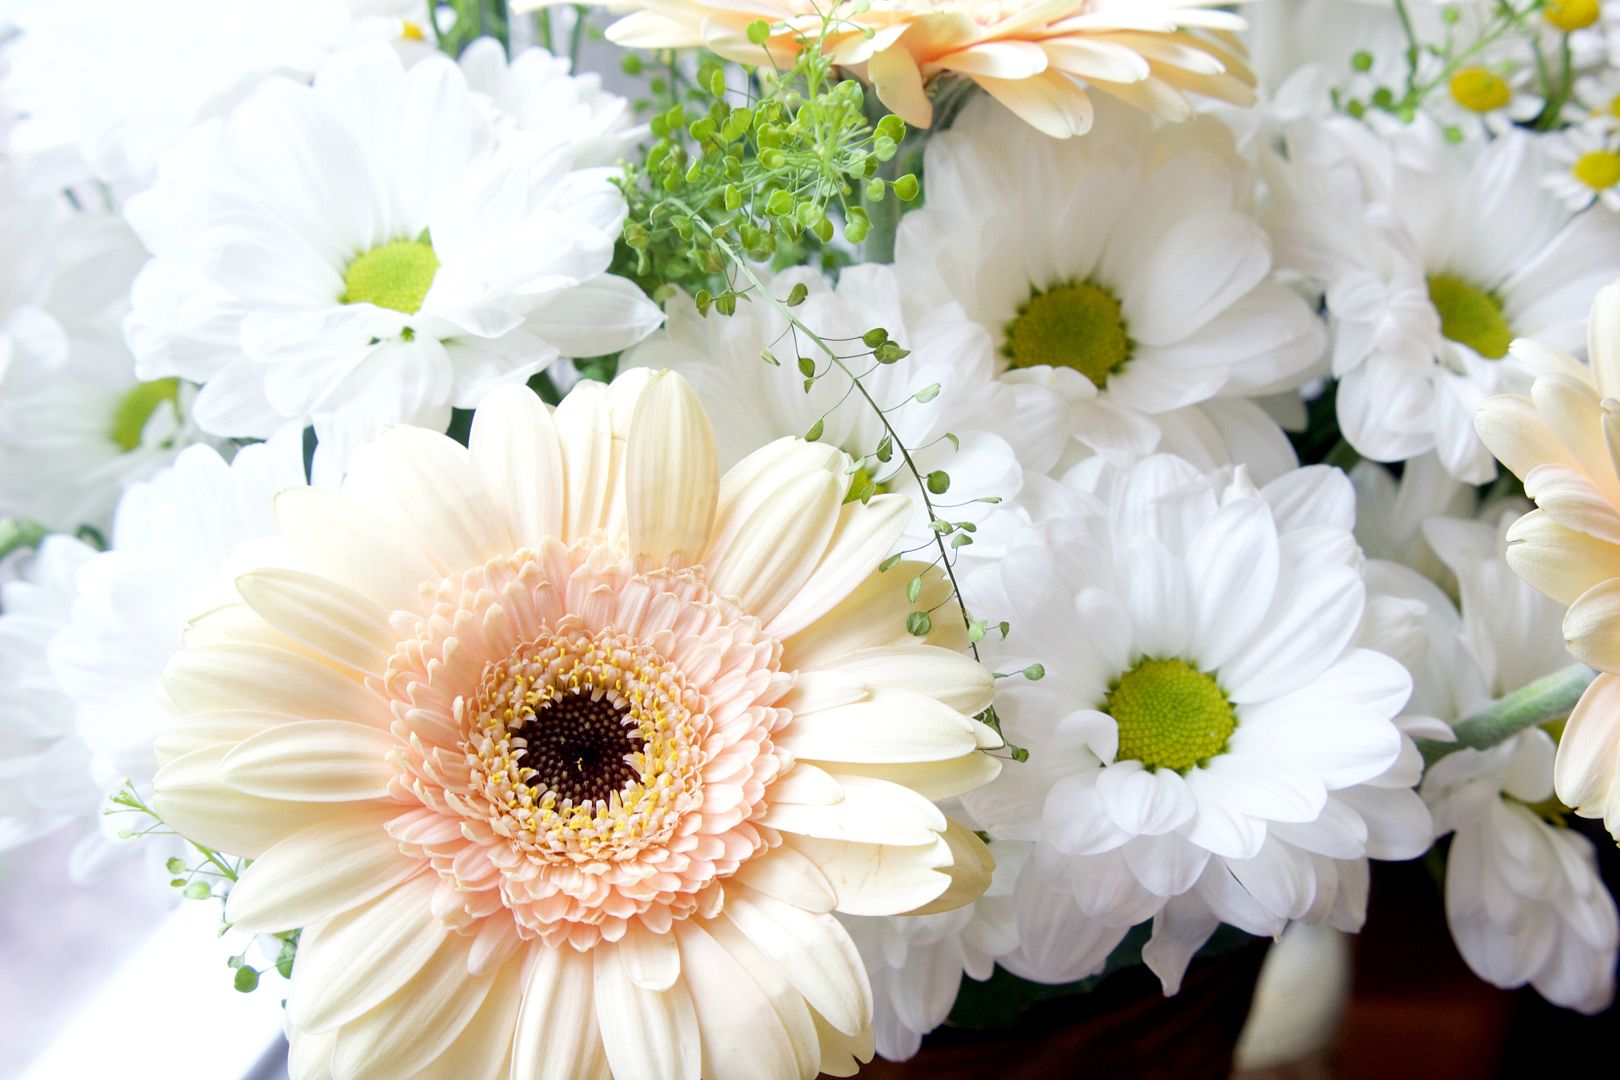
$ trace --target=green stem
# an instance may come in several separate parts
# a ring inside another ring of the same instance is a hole
[[[1486,708],[1455,725],[1456,742],[1417,740],[1428,766],[1454,751],[1464,749],[1488,749],[1525,730],[1567,717],[1596,675],[1587,665],[1576,663],[1538,679],[1496,701]]]
[[[790,324],[803,333],[850,379],[855,388],[877,415],[894,448],[898,450],[920,493],[930,524],[944,520],[936,511],[923,476],[900,436],[893,428],[885,411],[871,396],[858,377],[831,346],[800,320],[786,304],[776,297],[757,275],[745,257],[724,239],[716,234],[705,219],[679,199],[671,199],[670,204],[687,215],[701,228],[732,263]],[[965,628],[971,633],[971,618],[963,602],[943,533],[931,529],[939,554],[939,561],[945,571]],[[970,637],[969,646],[976,660],[980,659],[978,648]]]
[[[28,548],[37,548],[46,536],[52,531],[40,523],[29,519],[13,518],[0,519],[0,559],[18,550]]]
[[[589,9],[586,5],[576,3],[573,7],[575,14],[575,21],[571,35],[569,48],[570,70],[576,73],[578,72],[579,55],[587,23],[587,16]]]

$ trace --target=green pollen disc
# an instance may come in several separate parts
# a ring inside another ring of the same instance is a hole
[[[861,498],[868,484],[872,484],[872,495],[887,494],[893,490],[893,484],[887,481],[878,481],[874,474],[863,465],[852,475],[849,490],[845,498],[846,503],[857,501]],[[851,456],[859,457],[858,453]]]
[[[1085,375],[1101,389],[1110,375],[1122,369],[1130,358],[1132,347],[1118,301],[1107,289],[1087,282],[1070,282],[1043,292],[1036,290],[1028,302],[1019,307],[1017,315],[1005,328],[1006,342],[1003,351],[1015,369],[1041,365],[1068,367]]]
[[[1108,694],[1102,709],[1117,722],[1119,745],[1116,760],[1138,760],[1151,769],[1163,767],[1183,773],[1225,750],[1228,739],[1238,724],[1234,709],[1213,678],[1179,659],[1144,659],[1119,679]]]
[[[1506,355],[1514,335],[1504,315],[1500,300],[1460,278],[1438,273],[1427,279],[1429,296],[1441,320],[1441,331],[1446,338],[1469,347],[1485,359],[1500,359]]]
[[[345,293],[340,300],[344,303],[368,302],[377,306],[408,314],[418,312],[432,284],[440,262],[430,244],[416,240],[400,240],[381,245],[358,256],[350,263],[344,274]]]
[[[110,434],[112,441],[124,452],[133,451],[141,445],[142,435],[148,420],[166,403],[172,404],[178,411],[179,380],[174,377],[137,384],[120,399],[114,411]]]

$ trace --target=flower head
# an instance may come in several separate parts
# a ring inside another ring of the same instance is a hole
[[[1524,484],[1537,509],[1521,518],[1508,533],[1507,562],[1532,586],[1568,607],[1563,626],[1566,647],[1578,659],[1606,672],[1593,682],[1570,717],[1559,743],[1554,779],[1559,799],[1583,816],[1603,818],[1611,833],[1620,838],[1620,675],[1620,514],[1620,471],[1613,448],[1620,439],[1620,285],[1609,285],[1597,294],[1588,325],[1589,366],[1552,347],[1527,340],[1514,343],[1514,354],[1537,373],[1528,395],[1500,395],[1482,403],[1475,420],[1482,441]]]
[[[1359,929],[1366,897],[1368,857],[1407,858],[1428,847],[1431,822],[1413,787],[1422,764],[1395,721],[1412,687],[1407,671],[1381,647],[1392,612],[1364,583],[1360,552],[1352,539],[1353,495],[1341,473],[1324,467],[1301,468],[1257,490],[1239,470],[1203,474],[1181,459],[1159,454],[1121,471],[1093,458],[1066,480],[1083,512],[1065,515],[1000,563],[996,610],[1007,610],[1014,630],[992,660],[1002,669],[1043,661],[1044,679],[1003,681],[995,704],[1009,739],[1030,749],[1030,761],[962,801],[994,837],[1035,842],[1016,889],[1019,947],[1004,966],[1040,981],[1065,982],[1097,972],[1131,925],[1154,921],[1144,959],[1173,993],[1189,960],[1220,922],[1272,936],[1294,920]]]
[[[610,40],[633,49],[705,46],[727,58],[766,65],[790,60],[807,43],[819,42],[841,66],[863,68],[883,103],[909,123],[927,128],[934,114],[928,91],[940,79],[954,75],[970,79],[1032,126],[1059,139],[1085,133],[1091,127],[1093,108],[1087,86],[1165,118],[1180,120],[1192,116],[1190,93],[1243,104],[1251,100],[1253,82],[1233,33],[1244,26],[1241,19],[1216,7],[1217,0],[1043,0],[1033,4],[1000,0],[878,0],[866,5],[787,0],[740,4],[713,0],[636,1],[636,10],[608,29]],[[765,40],[757,43],[747,32],[756,19],[769,24]]]
[[[606,273],[625,205],[605,169],[575,171],[571,147],[531,137],[513,122],[497,123],[491,100],[470,90],[464,71],[440,55],[405,68],[390,49],[373,45],[331,58],[308,85],[272,79],[222,121],[201,125],[165,163],[159,183],[129,202],[129,219],[155,256],[135,281],[127,334],[143,377],[179,377],[204,384],[194,407],[198,425],[217,435],[265,437],[287,422],[317,430],[320,472],[336,475],[353,446],[386,424],[405,422],[445,429],[453,408],[472,408],[493,385],[525,379],[560,355],[591,356],[617,351],[646,335],[658,322],[657,308],[628,281]],[[288,156],[289,139],[311,153]]]
[[[179,718],[155,787],[164,818],[194,839],[256,858],[231,895],[230,918],[245,929],[305,927],[288,1006],[296,1075],[398,1076],[430,1066],[459,1077],[551,1075],[786,1076],[844,1073],[870,1054],[870,992],[855,949],[830,913],[889,914],[982,891],[987,867],[977,838],[948,824],[930,800],[968,790],[996,772],[994,732],[973,718],[990,700],[991,676],[957,651],[906,632],[906,577],[873,572],[903,526],[903,499],[844,504],[848,460],[834,450],[782,439],[718,476],[713,434],[693,393],[676,375],[635,370],[612,384],[580,383],[553,415],[523,387],[497,391],[476,414],[469,449],[421,429],[393,428],[358,452],[340,494],[297,489],[277,501],[285,555],[236,579],[243,602],[203,615],[164,680]]]
[[[902,218],[895,263],[920,308],[955,304],[988,336],[997,351],[1000,381],[1045,386],[1066,400],[1070,432],[1086,451],[1123,463],[1161,449],[1210,466],[1243,461],[1264,481],[1295,466],[1294,456],[1276,423],[1248,398],[1285,391],[1302,384],[1322,358],[1326,331],[1305,300],[1273,277],[1270,241],[1252,213],[1252,182],[1225,129],[1213,119],[1155,131],[1149,121],[1122,109],[1099,111],[1099,127],[1089,138],[1055,146],[1022,126],[997,123],[993,109],[970,106],[952,129],[931,139],[926,152],[927,206]]]

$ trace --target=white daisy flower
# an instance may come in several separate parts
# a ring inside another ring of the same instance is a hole
[[[40,830],[82,825],[82,837],[71,858],[75,875],[87,876],[120,852],[113,834],[127,822],[102,815],[108,797],[128,779],[147,791],[156,768],[154,747],[168,721],[161,705],[160,673],[180,646],[191,615],[219,605],[222,573],[233,549],[273,533],[272,496],[304,481],[300,433],[291,429],[270,442],[243,448],[229,465],[209,446],[192,446],[152,480],[132,486],[118,507],[110,551],[99,553],[71,539],[49,537],[36,560],[44,569],[33,574],[20,603],[5,593],[0,638],[19,645],[0,665],[0,692],[17,695],[0,714],[24,725],[26,738],[0,741],[0,774],[34,775],[27,785]],[[42,752],[55,764],[50,775],[33,764]]]
[[[1124,471],[1093,467],[1085,491],[1093,512],[1013,552],[996,567],[1013,634],[989,661],[1001,671],[1043,661],[1043,680],[1003,679],[996,706],[1009,741],[1029,748],[1030,761],[962,801],[992,836],[1036,842],[1016,889],[1020,947],[1003,966],[1039,981],[1065,982],[1096,972],[1132,925],[1151,919],[1154,933],[1143,957],[1173,994],[1189,960],[1220,922],[1272,937],[1293,920],[1357,930],[1364,915],[1369,858],[1410,858],[1428,848],[1432,825],[1413,787],[1422,767],[1415,748],[1395,722],[1412,688],[1409,674],[1382,649],[1411,635],[1412,607],[1369,595],[1353,536],[1353,493],[1342,472],[1322,466],[1297,470],[1256,491],[1241,470],[1204,474],[1182,460],[1157,455]]]
[[[1447,470],[1463,482],[1484,483],[1496,475],[1496,464],[1473,430],[1473,411],[1488,395],[1527,390],[1531,373],[1507,348],[1515,337],[1530,336],[1573,347],[1581,340],[1585,310],[1600,285],[1620,275],[1620,220],[1610,215],[1571,215],[1541,183],[1542,166],[1536,138],[1516,132],[1482,144],[1450,145],[1431,122],[1421,116],[1412,124],[1365,124],[1338,118],[1293,133],[1288,164],[1270,171],[1274,195],[1271,223],[1280,262],[1321,281],[1334,336],[1333,372],[1338,379],[1337,411],[1343,434],[1363,457],[1396,462],[1436,449]]]
[[[1569,210],[1580,211],[1599,201],[1606,210],[1620,211],[1620,136],[1601,121],[1591,121],[1548,136],[1544,142],[1548,157],[1555,167],[1543,175],[1543,183]]]
[[[1591,73],[1577,77],[1572,88],[1572,101],[1566,108],[1566,118],[1574,124],[1587,120],[1600,122],[1611,129],[1620,128],[1620,67],[1610,65]],[[1620,34],[1615,34],[1615,39],[1620,42]]]
[[[279,0],[271,9],[256,0],[83,0],[69,5],[51,0],[21,0],[6,11],[20,33],[4,50],[5,66],[0,93],[22,116],[10,135],[9,153],[36,165],[54,187],[67,186],[88,174],[121,190],[150,181],[161,157],[197,120],[219,114],[269,75],[293,73],[308,77],[335,49],[369,40],[422,39],[425,9],[418,0]]]
[[[996,360],[988,335],[951,302],[907,310],[904,279],[892,266],[862,265],[844,269],[836,288],[815,270],[791,269],[768,284],[782,298],[800,284],[808,294],[794,314],[837,350],[852,357],[872,352],[859,338],[877,327],[911,354],[892,364],[876,364],[868,354],[849,361],[924,476],[940,469],[950,476],[949,489],[929,496],[947,520],[974,522],[979,527],[963,554],[998,555],[1009,531],[1021,527],[1021,512],[1014,507],[1027,475],[1052,467],[1068,439],[1062,400],[1043,387],[995,379]],[[794,360],[804,355],[827,369],[828,359],[766,301],[756,297],[739,304],[735,316],[700,316],[691,300],[679,296],[668,303],[666,329],[627,354],[622,366],[667,368],[685,375],[712,414],[729,418],[718,432],[720,463],[727,468],[760,447],[788,435],[803,435],[820,422],[819,442],[838,447],[858,460],[872,456],[887,432],[875,409],[852,392],[848,376],[832,368],[806,393]],[[896,449],[854,482],[853,491],[871,481],[877,493],[896,492],[914,500],[905,547],[932,542],[921,490]],[[779,358],[781,367],[762,361],[766,348]],[[935,386],[938,394],[924,402],[917,399]]]
[[[873,1021],[877,1054],[891,1061],[905,1061],[917,1054],[923,1037],[945,1021],[955,1003],[963,975],[981,981],[992,976],[997,959],[1011,952],[1018,942],[1013,897],[1014,884],[1030,852],[1030,844],[997,841],[990,845],[996,863],[990,884],[981,898],[955,909],[883,917],[839,916],[864,961],[873,992]]]
[[[68,622],[75,593],[75,575],[96,554],[94,548],[68,536],[51,536],[33,553],[13,563],[18,576],[0,585],[0,747],[0,849],[11,848],[66,827],[81,817],[90,784],[86,747],[71,736],[72,704],[51,675],[46,658],[48,642]]]
[[[462,51],[458,61],[471,89],[486,96],[498,111],[497,124],[511,124],[542,145],[562,151],[577,166],[612,166],[626,156],[641,129],[634,126],[628,100],[602,88],[600,75],[594,71],[571,76],[569,60],[537,47],[525,48],[508,61],[506,50],[495,38],[479,38]]]
[[[609,354],[636,342],[658,325],[659,311],[631,282],[605,273],[626,207],[605,170],[572,171],[567,154],[501,136],[454,63],[439,56],[406,68],[391,51],[378,45],[334,57],[310,86],[273,79],[223,121],[203,126],[167,161],[158,184],[129,204],[129,217],[155,257],[136,280],[127,334],[145,377],[178,376],[203,383],[195,408],[198,425],[220,435],[265,437],[287,422],[315,427],[320,469],[339,469],[350,448],[384,425],[403,422],[444,430],[454,408],[472,408],[493,386],[525,379],[558,357]]]
[[[61,200],[18,200],[0,204],[0,231],[7,239],[7,256],[0,268],[0,516],[32,517],[54,530],[71,532],[84,524],[104,531],[124,486],[154,474],[200,436],[187,418],[192,389],[171,378],[141,383],[120,333],[119,320],[127,308],[130,283],[146,255],[123,221],[108,212],[71,212]]]
[[[1440,583],[1449,580],[1449,573],[1422,533],[1425,521],[1438,516],[1456,517],[1471,514],[1477,501],[1475,490],[1449,475],[1432,452],[1406,461],[1399,480],[1383,465],[1368,461],[1358,462],[1348,473],[1356,492],[1355,537],[1368,558],[1391,560],[1414,569],[1428,579]]]
[[[1078,450],[1122,463],[1155,451],[1170,430],[1195,426],[1217,462],[1244,461],[1269,478],[1294,465],[1280,430],[1248,398],[1298,387],[1323,354],[1324,336],[1320,322],[1301,298],[1273,279],[1269,240],[1249,212],[1251,182],[1225,128],[1210,118],[1154,134],[1148,120],[1126,110],[1099,110],[1096,127],[1087,137],[1057,145],[1020,125],[1004,124],[990,107],[969,108],[951,131],[933,137],[927,148],[928,204],[901,221],[897,269],[920,304],[955,302],[990,335],[1010,380],[1048,384],[1068,401]]]
[[[1457,749],[1430,768],[1421,787],[1440,833],[1454,832],[1447,863],[1446,910],[1452,934],[1465,961],[1481,978],[1506,989],[1530,983],[1553,1003],[1587,1012],[1601,1011],[1612,1001],[1620,934],[1615,904],[1599,877],[1591,842],[1562,824],[1567,810],[1553,798],[1554,741],[1545,731],[1535,727],[1487,750]],[[1561,607],[1517,578],[1505,562],[1506,529],[1519,515],[1510,509],[1493,522],[1436,518],[1425,529],[1460,585],[1460,612],[1437,588],[1401,567],[1385,567],[1385,581],[1426,605],[1426,657],[1414,670],[1416,686],[1411,707],[1453,724],[1522,686],[1570,663],[1562,648]]]

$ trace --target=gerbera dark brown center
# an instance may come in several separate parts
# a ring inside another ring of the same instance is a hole
[[[628,712],[605,697],[593,697],[589,691],[578,691],[544,703],[513,730],[512,748],[523,747],[522,764],[533,773],[528,783],[537,790],[555,792],[559,803],[569,799],[575,804],[606,800],[640,775],[630,757],[643,751],[644,740],[636,724],[628,720]]]

